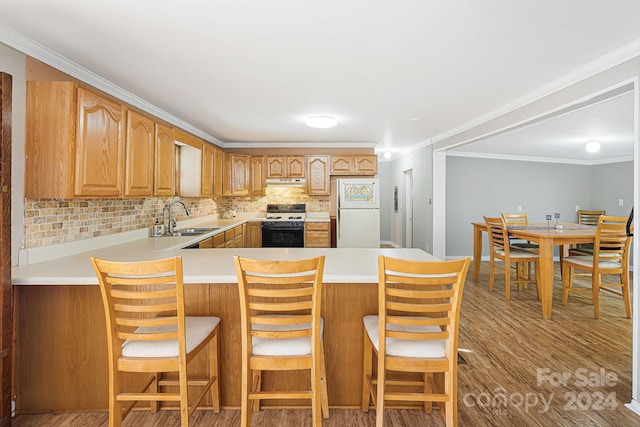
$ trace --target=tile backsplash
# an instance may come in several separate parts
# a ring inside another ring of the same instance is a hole
[[[161,223],[167,220],[162,210],[177,197],[163,198],[62,200],[55,199],[25,200],[25,248],[30,248],[68,242],[151,227],[157,218]],[[215,214],[221,217],[227,209],[236,209],[238,213],[247,212],[265,212],[267,203],[305,203],[308,212],[328,212],[330,208],[330,196],[307,196],[302,188],[267,188],[265,197],[250,196],[238,197],[196,198],[181,198],[189,208],[194,218]],[[172,211],[177,222],[186,218],[184,210],[179,206]]]

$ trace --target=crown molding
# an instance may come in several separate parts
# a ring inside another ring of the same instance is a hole
[[[495,110],[468,122],[460,126],[435,136],[430,140],[436,143],[445,140],[451,137],[509,113],[577,83],[614,67],[637,57],[640,56],[640,39],[637,39],[590,62],[554,80]]]
[[[225,146],[224,142],[184,121],[120,87],[41,44],[29,38],[0,22],[0,41],[6,45],[57,69],[77,79],[94,87],[160,119],[180,128],[185,131],[193,134],[211,143],[221,146]]]
[[[633,161],[633,155],[595,160],[581,160],[566,158],[557,158],[530,156],[523,156],[503,154],[494,154],[448,150],[444,153],[448,157],[460,157],[484,159],[518,161],[565,164],[569,164],[591,166],[605,164],[617,163]]]
[[[301,146],[304,148],[372,148],[377,145],[373,142],[289,142],[250,142],[245,141],[241,142],[225,142],[224,147],[227,148],[300,148]]]

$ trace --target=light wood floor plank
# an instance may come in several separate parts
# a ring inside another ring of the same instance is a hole
[[[556,280],[552,320],[544,320],[534,286],[522,291],[512,290],[511,301],[505,301],[503,280],[497,278],[493,294],[488,292],[488,265],[483,263],[478,285],[468,278],[464,291],[459,342],[460,353],[467,363],[459,364],[458,386],[459,425],[487,427],[540,426],[640,426],[640,418],[623,406],[631,400],[632,339],[631,320],[624,318],[624,307],[621,298],[603,293],[601,297],[601,320],[593,320],[593,307],[589,298],[572,295],[566,307],[560,304],[560,280],[556,264]],[[20,415],[13,419],[13,426],[106,426],[108,419],[107,413]],[[253,426],[299,426],[312,424],[310,410],[285,410],[269,409],[254,415]],[[388,410],[385,414],[386,426],[444,426],[438,410],[429,416],[417,410]],[[328,420],[323,421],[324,426],[375,426],[375,410],[364,413],[357,409],[332,409]],[[123,426],[136,427],[180,425],[178,413],[174,411],[163,411],[155,415],[139,410],[128,417]],[[219,414],[201,410],[196,412],[191,420],[190,426],[240,426],[239,409],[225,409]],[[546,377],[569,374],[565,384],[552,384]],[[593,375],[592,384],[581,384],[575,374]],[[547,376],[538,384],[538,369],[548,369]],[[507,398],[507,403],[501,406],[496,398],[502,392]],[[607,383],[601,383],[600,372],[610,375]],[[521,397],[529,399],[529,407],[521,403]],[[602,408],[595,407],[597,403],[603,403]],[[548,408],[542,403],[550,400]]]

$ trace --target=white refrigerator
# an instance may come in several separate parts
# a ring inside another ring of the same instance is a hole
[[[365,178],[361,179],[337,179],[337,223],[336,235],[337,239],[336,246],[340,248],[380,248],[380,242],[379,184],[377,179]]]

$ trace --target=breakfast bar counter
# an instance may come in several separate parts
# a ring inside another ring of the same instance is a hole
[[[94,250],[40,263],[13,267],[15,347],[15,394],[18,413],[59,412],[107,410],[107,353],[104,315],[97,279],[88,258],[94,256],[114,260],[130,261],[163,258],[180,255],[183,259],[186,311],[188,315],[215,315],[222,319],[220,337],[221,376],[220,380],[222,405],[231,408],[240,407],[240,329],[239,300],[233,255],[265,259],[297,259],[325,255],[325,262],[322,316],[325,320],[324,339],[326,356],[329,403],[332,407],[359,407],[361,395],[363,316],[377,312],[377,258],[380,254],[413,260],[435,260],[431,255],[419,249],[341,249],[297,248],[153,249],[154,239],[148,238]],[[263,379],[264,388],[275,388],[291,384],[291,376],[267,375]],[[195,371],[206,370],[206,360],[195,359],[190,367]],[[293,406],[301,403],[293,401],[267,401],[264,405]],[[302,384],[308,383],[308,373],[300,372],[295,380]]]

